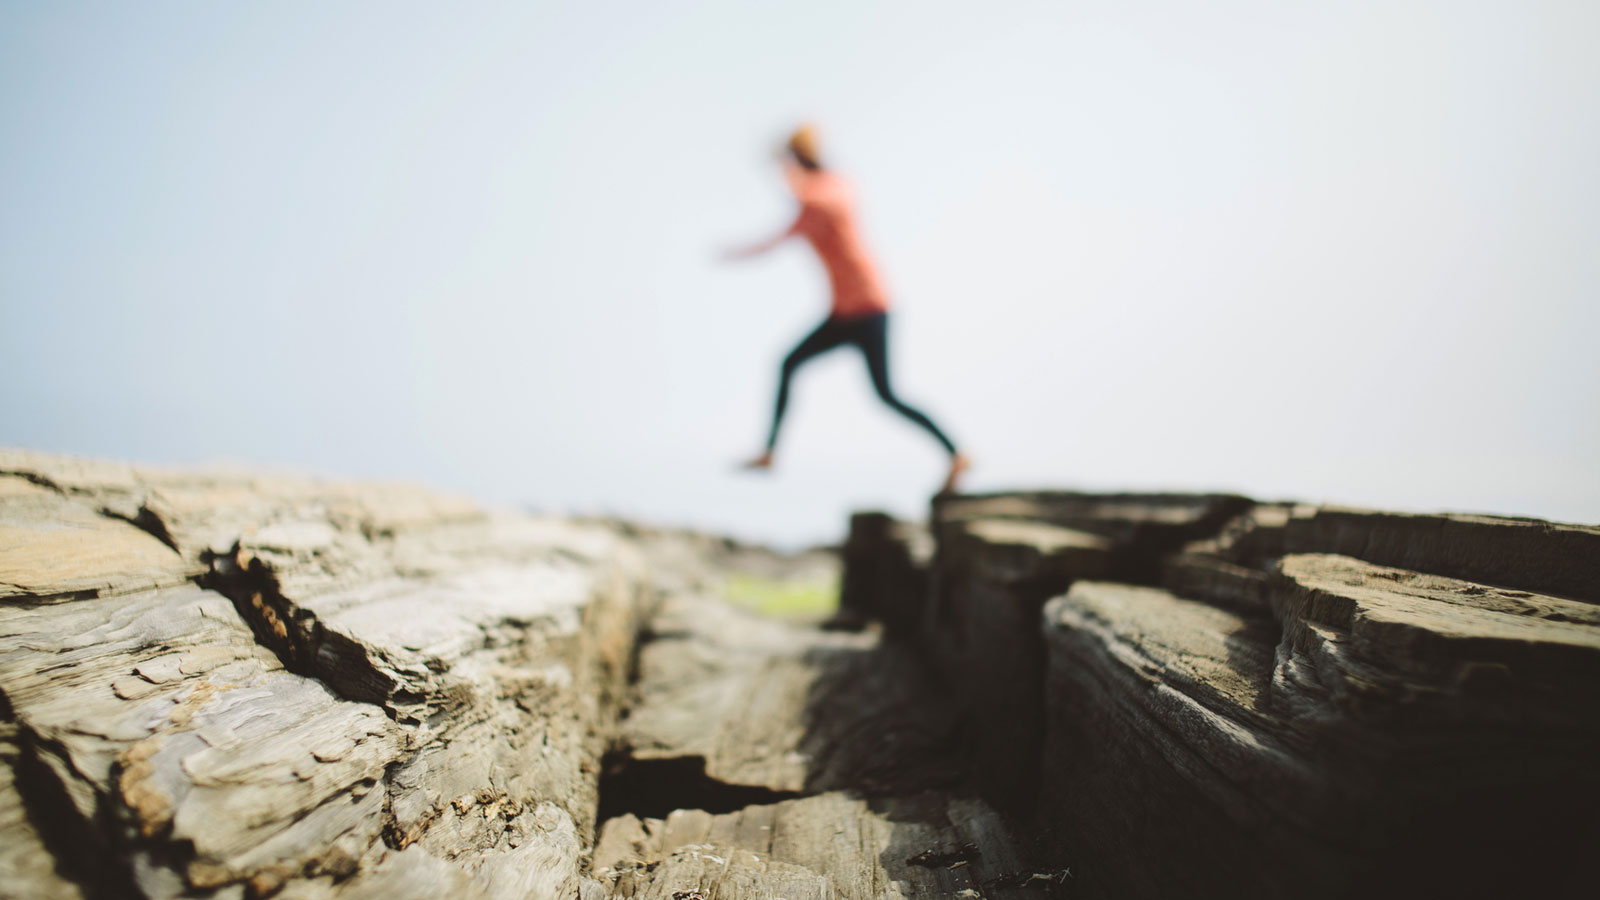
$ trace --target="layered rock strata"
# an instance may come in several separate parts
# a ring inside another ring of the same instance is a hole
[[[942,499],[925,527],[861,513],[843,549],[841,627],[878,618],[886,628],[853,633],[760,616],[726,603],[732,578],[812,585],[835,564],[826,553],[792,557],[687,533],[498,513],[414,487],[340,484],[247,472],[177,472],[0,452],[0,897],[294,898],[982,898],[1230,896],[1583,895],[1600,782],[1600,528],[1478,516],[1406,515],[1252,501],[1229,495],[1019,493]]]
[[[605,528],[483,512],[469,503],[407,487],[333,485],[304,479],[223,473],[172,473],[8,452],[0,463],[0,676],[8,779],[0,785],[2,884],[23,896],[359,896],[410,883],[409,895],[576,896],[585,881],[601,756],[608,745],[650,588],[637,553]],[[33,849],[59,848],[52,865]]]
[[[595,857],[595,875],[615,897],[715,897],[723,900],[917,898],[1032,900],[1062,895],[1062,874],[1030,865],[1029,843],[993,807],[962,789],[964,763],[952,754],[960,717],[911,647],[870,633],[843,633],[744,613],[710,596],[682,592],[665,598],[640,651],[639,674],[605,786],[606,815]]]
[[[1401,896],[1422,892],[1484,897],[1533,890],[1555,897],[1586,893],[1579,859],[1598,834],[1589,811],[1600,798],[1600,626],[1600,528],[1478,516],[1404,515],[1208,497],[1034,494],[961,499],[935,508],[936,539],[916,644],[947,678],[963,721],[972,782],[1003,811],[1034,818],[1040,853],[1072,868],[1076,895],[1114,897],[1210,896]]]
[[[835,578],[833,554],[786,556],[707,537],[603,521],[559,520],[497,513],[413,487],[338,484],[248,472],[172,472],[11,452],[0,459],[0,897],[370,898],[843,897],[1043,898],[1061,893],[1063,874],[1028,865],[1027,844],[989,804],[961,790],[963,761],[952,755],[960,718],[909,645],[757,615],[726,602],[736,579],[773,588]]]

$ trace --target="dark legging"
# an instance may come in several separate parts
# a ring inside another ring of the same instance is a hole
[[[791,379],[797,369],[812,358],[846,344],[853,344],[863,352],[874,388],[884,403],[928,432],[951,454],[956,454],[955,445],[925,414],[899,400],[894,394],[889,381],[886,333],[887,327],[887,314],[843,319],[830,317],[800,342],[783,361],[773,420],[767,444],[769,453],[775,445],[787,404]]]

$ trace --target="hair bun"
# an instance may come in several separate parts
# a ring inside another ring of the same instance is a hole
[[[787,147],[792,154],[803,164],[810,168],[815,168],[820,165],[814,126],[803,124],[794,131],[788,140]]]

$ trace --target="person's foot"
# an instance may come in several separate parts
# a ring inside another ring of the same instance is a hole
[[[773,462],[773,452],[767,451],[756,457],[741,464],[741,468],[745,470],[758,471],[763,471],[771,469]]]
[[[972,463],[970,459],[961,453],[957,453],[952,456],[947,477],[940,492],[941,496],[957,493],[959,481],[964,472],[971,467]]]

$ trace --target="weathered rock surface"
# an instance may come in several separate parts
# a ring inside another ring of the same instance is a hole
[[[718,816],[699,810],[680,810],[662,819],[615,818],[608,823],[595,853],[596,873],[617,898],[715,897],[721,900],[865,900],[869,898],[1036,898],[1053,894],[1067,875],[1028,871],[1018,843],[999,816],[980,801],[954,798],[938,791],[872,801],[833,791],[812,797],[749,807]]]
[[[1231,896],[1588,896],[1585,854],[1600,834],[1600,528],[1478,516],[1410,515],[1254,502],[1228,495],[1026,493],[940,499],[926,527],[861,513],[843,548],[841,631],[768,618],[725,602],[734,578],[814,584],[835,565],[825,553],[793,557],[684,532],[497,513],[420,489],[228,471],[173,472],[3,450],[0,454],[0,897],[296,898],[980,898]]]
[[[871,634],[844,634],[753,616],[704,595],[678,594],[664,601],[640,654],[639,679],[622,734],[629,758],[607,782],[605,801],[624,803],[605,823],[595,857],[596,875],[617,897],[721,897],[725,898],[1046,897],[1059,893],[1061,876],[1029,868],[1027,848],[982,801],[948,791],[964,777],[965,761],[952,755],[959,719],[912,647]],[[1025,895],[1014,886],[1038,876]]]
[[[249,894],[433,896],[452,884],[488,897],[575,896],[584,880],[595,821],[600,757],[608,746],[652,586],[634,548],[603,527],[484,513],[463,502],[404,487],[331,485],[303,479],[153,472],[9,453],[0,463],[0,515],[7,543],[0,546],[0,681],[7,724],[7,771],[30,773],[27,791],[0,784],[5,809],[24,812],[0,818],[7,846],[38,845],[41,831],[84,851],[45,867],[13,850],[7,864],[27,893],[47,892],[47,870],[98,895],[152,897]]]
[[[936,527],[941,529],[972,519],[1003,519],[1049,525],[1102,538],[1101,549],[1109,555],[1103,564],[1108,576],[1140,584],[1159,581],[1161,560],[1187,543],[1214,535],[1232,519],[1254,506],[1248,498],[1222,494],[1092,494],[1058,491],[1041,491],[983,495],[970,495],[939,501],[934,508]]]
[[[1165,555],[1217,530],[1250,501],[1227,495],[1118,494],[1102,496],[1060,492],[953,497],[935,503],[932,530],[936,546],[911,552],[918,539],[915,531],[857,514],[846,547],[844,584],[851,584],[858,566],[872,573],[877,584],[893,585],[898,605],[885,612],[890,629],[909,636],[943,680],[954,706],[962,711],[970,783],[990,801],[1009,810],[1026,809],[1036,799],[1044,720],[1045,650],[1040,626],[1043,604],[1081,578],[1118,578],[1146,582],[1159,580]]]
[[[704,596],[679,595],[666,600],[652,624],[652,634],[641,650],[637,695],[622,726],[622,739],[635,765],[679,761],[685,774],[701,774],[723,786],[750,789],[749,796],[771,802],[787,794],[852,789],[873,794],[907,793],[956,781],[960,770],[946,752],[957,724],[949,705],[940,701],[910,647],[880,642],[875,634],[842,634],[760,617]]]
[[[1525,892],[1564,897],[1584,891],[1580,850],[1600,835],[1588,811],[1600,800],[1600,605],[1600,528],[1481,516],[1405,515],[1246,501],[1236,497],[1032,494],[955,499],[935,506],[936,550],[920,575],[928,585],[915,640],[951,687],[974,763],[966,780],[1010,816],[1032,817],[1043,861],[1072,865],[1074,894],[1108,897],[1492,895]]]
[[[1286,551],[1335,553],[1410,570],[1573,597],[1591,602],[1600,602],[1600,529],[1535,520],[1485,516],[1403,514],[1329,507],[1289,520],[1284,537]]]
[[[56,491],[16,476],[0,478],[0,571],[5,574],[0,587],[9,597],[39,601],[118,594],[181,584],[205,570],[203,566],[184,559],[160,539],[122,519],[99,512],[93,505],[63,496]]]
[[[910,645],[757,616],[724,601],[729,577],[812,582],[837,565],[831,556],[788,557],[690,534],[492,513],[411,487],[346,485],[237,472],[172,472],[11,452],[0,458],[0,582],[0,846],[0,894],[54,897],[482,898],[656,896],[693,888],[723,896],[1010,896],[1032,877],[1026,897],[1053,895],[1061,878],[1026,866],[1022,845],[983,802],[946,789],[961,780],[965,761],[951,753],[960,721]],[[602,818],[610,849],[594,857]]]

